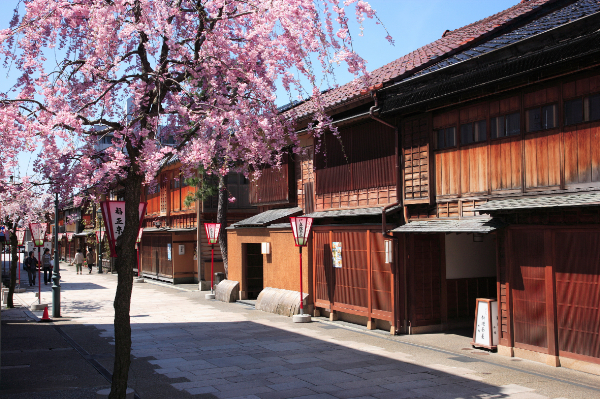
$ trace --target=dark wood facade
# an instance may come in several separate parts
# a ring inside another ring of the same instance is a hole
[[[202,222],[207,221],[216,221],[218,199],[216,195],[206,198],[201,204],[193,200],[189,205],[185,204],[186,197],[196,191],[196,187],[187,184],[182,173],[180,162],[164,167],[161,171],[154,186],[147,186],[140,200],[149,202],[143,224],[145,229],[140,247],[140,264],[144,276],[176,283],[189,283],[204,278],[210,280],[210,268],[205,265],[211,261],[211,251]],[[248,217],[257,212],[249,202],[249,181],[243,175],[236,173],[229,173],[227,189],[229,196],[236,200],[228,204],[228,223],[231,224]],[[222,257],[220,246],[215,244],[214,249],[216,265],[215,272],[223,272]],[[179,246],[184,246],[184,254],[179,254]],[[216,185],[215,178],[208,182]],[[198,216],[200,216],[200,226],[198,226]]]

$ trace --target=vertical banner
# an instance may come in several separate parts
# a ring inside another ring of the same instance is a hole
[[[100,203],[105,226],[108,233],[108,239],[111,252],[111,257],[117,257],[116,248],[116,241],[123,233],[125,226],[125,201],[109,201],[107,200]],[[143,222],[143,218],[146,210],[147,202],[139,203],[139,219],[138,232],[141,227]]]

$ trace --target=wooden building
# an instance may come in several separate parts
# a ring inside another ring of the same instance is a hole
[[[296,207],[315,219],[309,250],[313,259],[306,267],[308,294],[315,311],[400,333],[417,333],[473,325],[476,297],[490,297],[499,300],[499,352],[598,373],[600,361],[600,259],[597,253],[600,242],[600,38],[600,5],[594,0],[531,0],[465,27],[444,34],[442,38],[372,72],[368,90],[353,82],[322,94],[321,101],[339,129],[339,139],[328,133],[317,142],[306,133],[302,139],[304,154],[293,159],[295,184],[285,196],[286,181],[277,180],[278,195],[256,197],[261,211],[293,212]],[[291,241],[272,245],[272,255],[248,252],[248,244],[266,241],[286,231],[285,218],[265,219],[261,225],[235,226],[227,232],[231,240],[237,239],[229,278],[241,280],[242,292],[254,258],[262,257],[262,274],[282,275],[293,268]],[[286,111],[303,133],[317,107],[311,99]],[[290,290],[282,279],[270,279],[269,286]],[[341,250],[341,264],[333,264],[332,253]]]
[[[201,282],[205,290],[210,282],[211,251],[202,222],[216,222],[217,196],[209,198],[200,204],[196,201],[187,206],[185,202],[188,193],[194,193],[196,188],[186,184],[178,159],[174,159],[162,167],[155,186],[147,186],[141,198],[148,203],[143,225],[143,230],[140,249],[140,266],[143,277],[161,280],[175,284]],[[228,177],[228,191],[236,200],[228,205],[228,223],[234,223],[257,212],[248,202],[249,193],[248,180],[241,174],[231,173]],[[224,272],[220,246],[215,244],[215,272]]]

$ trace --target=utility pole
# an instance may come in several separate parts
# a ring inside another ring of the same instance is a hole
[[[54,264],[52,278],[53,282],[52,289],[52,317],[54,318],[61,317],[60,310],[60,275],[59,268],[58,245],[58,233],[59,227],[58,216],[59,210],[58,191],[55,194],[55,206],[54,229],[54,246],[55,250],[54,257]]]

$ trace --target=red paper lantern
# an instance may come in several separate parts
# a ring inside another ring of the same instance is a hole
[[[298,247],[306,246],[307,244],[313,220],[312,218],[306,217],[290,217],[290,221],[294,238],[295,244]]]
[[[18,245],[24,245],[24,242],[26,230],[22,229],[18,229],[16,232],[17,239],[18,243]]]
[[[219,232],[220,234],[221,224],[219,223],[204,223],[205,228],[208,241],[209,244],[215,244],[218,242]]]
[[[96,236],[97,243],[101,243],[104,240],[106,231],[97,231],[95,232]]]
[[[47,227],[48,223],[30,223],[29,225],[30,231],[36,247],[43,247],[44,243],[44,237]]]

